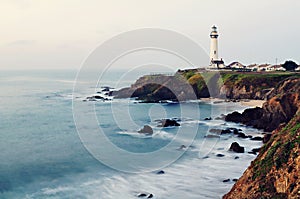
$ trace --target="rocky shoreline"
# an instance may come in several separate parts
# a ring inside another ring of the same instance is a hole
[[[232,128],[212,130],[205,138],[220,138],[220,135],[227,134],[231,134],[241,139],[248,139],[254,141],[262,141],[265,145],[261,148],[254,148],[247,153],[255,155],[259,154],[240,179],[231,180],[237,183],[232,187],[231,191],[224,196],[225,199],[232,198],[297,198],[300,194],[299,143],[300,125],[300,78],[299,74],[269,74],[261,76],[229,73],[213,74],[204,74],[204,78],[196,71],[187,71],[178,71],[174,76],[154,75],[156,76],[144,76],[137,80],[131,87],[109,93],[116,98],[133,98],[143,103],[161,103],[176,102],[190,100],[197,100],[210,97],[221,98],[213,103],[220,103],[228,101],[234,102],[252,100],[267,100],[261,107],[247,109],[242,113],[234,112],[216,119],[223,119],[228,122],[235,122],[263,130],[267,133],[262,137],[252,137]],[[237,142],[233,142],[227,150],[237,153],[245,153],[245,149]],[[151,134],[152,130],[145,126],[139,133]],[[221,75],[224,84],[218,83]],[[213,93],[209,93],[209,88],[213,87]],[[224,179],[224,183],[229,182],[231,179]],[[161,122],[162,128],[167,119]],[[216,154],[217,157],[223,157],[223,154]],[[210,76],[210,79],[205,79],[205,75]],[[210,120],[213,118],[207,118],[204,120]]]
[[[300,73],[252,73],[230,72],[205,72],[194,69],[188,70],[180,70],[171,76],[163,75],[146,75],[140,78],[133,84],[129,87],[111,92],[114,98],[133,98],[145,103],[158,103],[164,101],[181,101],[192,100],[211,97],[224,99],[225,100],[239,100],[243,99],[264,100],[269,99],[275,92],[274,90],[279,82],[291,77],[300,78]]]
[[[284,81],[280,82],[270,94],[267,102],[265,102],[262,108],[247,109],[242,113],[235,112],[226,116],[224,120],[241,123],[257,128],[263,129],[266,131],[273,131],[265,137],[265,144],[259,151],[259,155],[252,163],[233,187],[230,192],[223,197],[225,199],[247,198],[251,199],[258,198],[298,198],[300,195],[300,180],[299,176],[300,170],[300,124],[300,78],[289,78]]]

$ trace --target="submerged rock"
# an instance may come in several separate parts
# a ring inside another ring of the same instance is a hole
[[[181,145],[178,149],[179,150],[183,150],[187,148],[185,145]]]
[[[218,135],[213,135],[209,134],[204,137],[206,138],[220,138],[220,136]]]

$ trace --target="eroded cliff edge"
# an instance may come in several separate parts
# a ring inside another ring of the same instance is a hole
[[[284,72],[280,73],[249,73],[225,71],[217,72],[207,71],[203,71],[196,69],[190,69],[188,70],[180,70],[171,76],[163,75],[146,75],[140,78],[130,87],[121,89],[113,93],[115,98],[134,98],[148,102],[157,102],[161,100],[171,100],[176,101],[187,100],[211,97],[215,97],[231,99],[266,99],[279,82],[292,76],[300,78],[300,74]]]
[[[250,199],[263,198],[300,198],[300,151],[299,147],[300,143],[300,79],[298,78],[289,78],[279,83],[269,96],[269,99],[262,108],[249,109],[242,113],[238,122],[241,122],[248,125],[264,127],[264,129],[275,129],[272,133],[270,140],[264,145],[260,151],[258,156],[251,164],[233,187],[230,192],[223,197],[225,199],[233,199],[246,198]],[[227,120],[237,118],[237,113],[227,116]]]

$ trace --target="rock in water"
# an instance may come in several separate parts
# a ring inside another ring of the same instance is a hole
[[[149,125],[145,125],[142,129],[138,131],[138,133],[152,135],[153,134],[153,130]]]
[[[140,197],[146,197],[148,195],[144,193],[139,193],[141,194],[138,194],[138,197],[142,198]]]
[[[237,135],[239,138],[243,138],[244,139],[249,137],[244,134],[245,133],[238,132]]]
[[[146,198],[153,198],[153,194],[148,194],[150,195]]]
[[[217,135],[213,135],[209,134],[204,137],[206,138],[219,138],[221,137]]]
[[[262,141],[264,139],[261,137],[257,137],[259,136],[251,138],[251,140],[256,141]]]
[[[157,174],[161,175],[159,174],[164,174],[166,173],[162,170],[158,171]]]
[[[237,142],[233,142],[230,147],[229,151],[232,151],[238,153],[244,153],[245,150],[244,147],[240,146]]]
[[[159,127],[163,127],[176,126],[180,126],[180,125],[176,120],[168,119],[164,119],[160,120],[160,122],[161,124],[157,126]]]

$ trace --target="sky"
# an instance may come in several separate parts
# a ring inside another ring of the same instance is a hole
[[[239,61],[244,64],[259,63],[268,63],[275,64],[276,57],[279,64],[288,59],[295,60],[299,65],[300,61],[299,45],[300,20],[300,0],[294,0],[183,0],[112,0],[108,1],[100,0],[0,0],[0,69],[9,70],[40,69],[78,69],[91,52],[103,42],[117,34],[135,29],[148,27],[172,30],[185,35],[191,38],[209,52],[210,36],[211,25],[216,25],[219,30],[219,56],[223,58],[227,64],[233,61]]]

